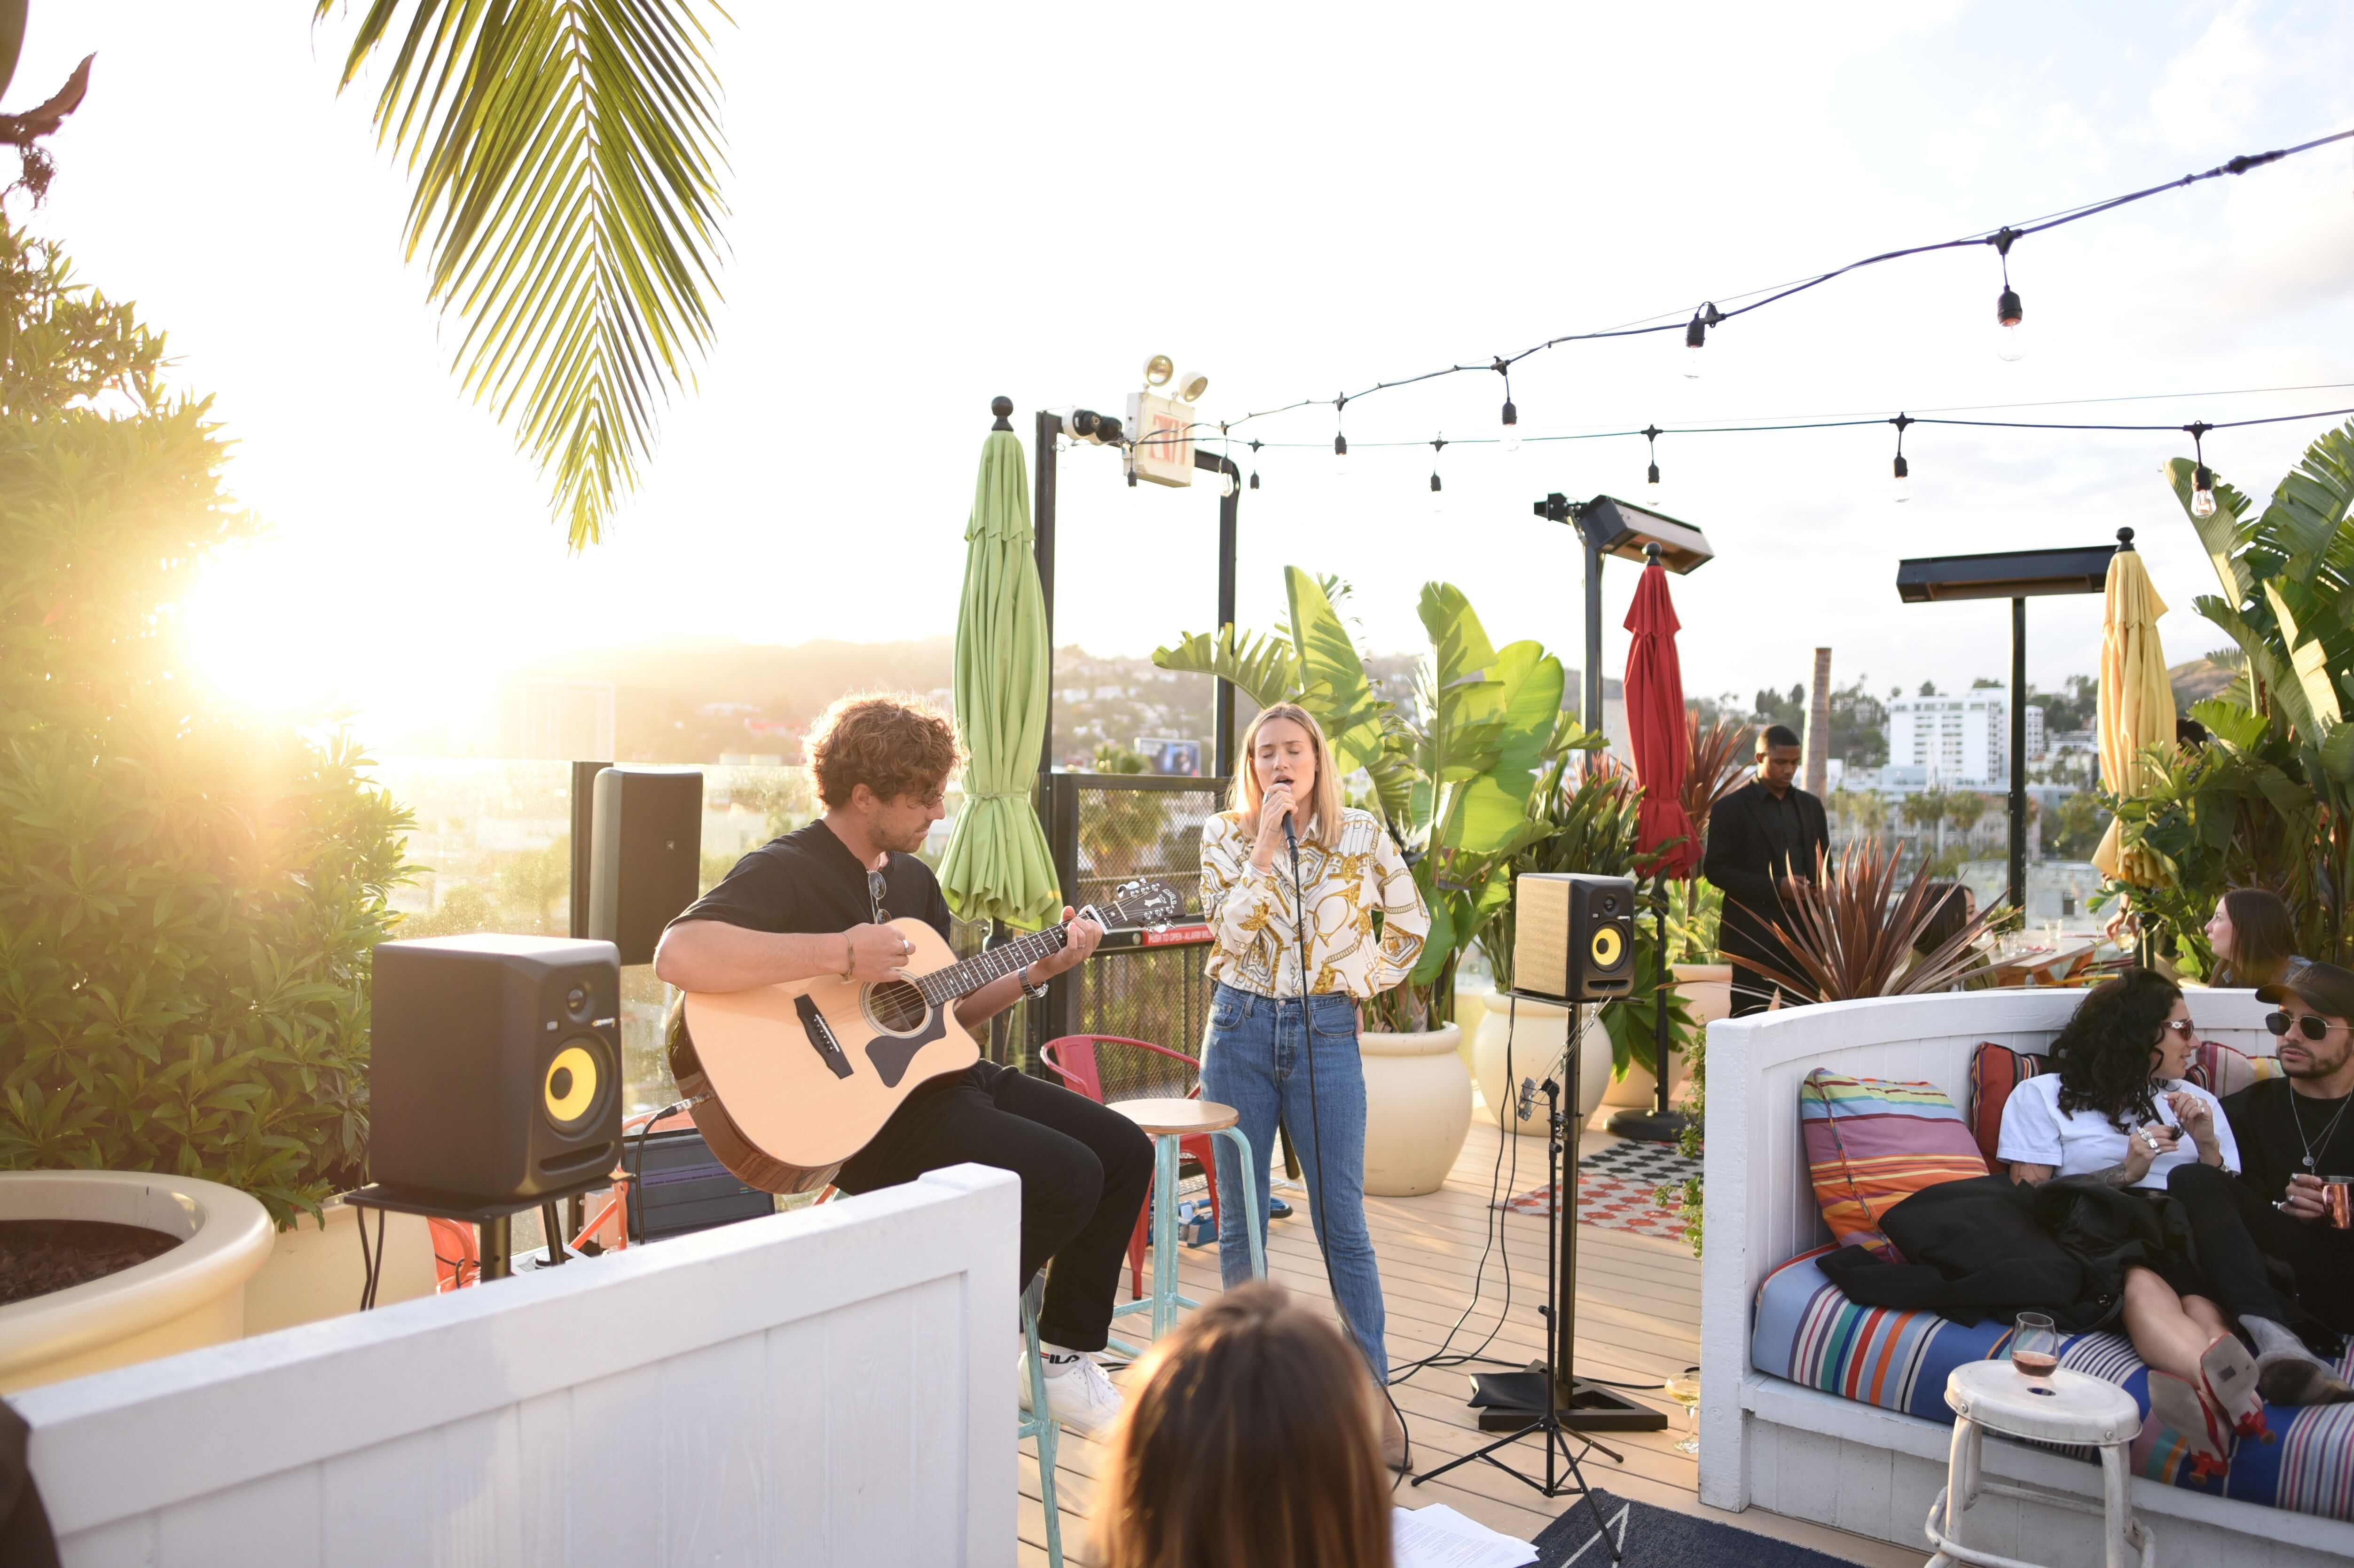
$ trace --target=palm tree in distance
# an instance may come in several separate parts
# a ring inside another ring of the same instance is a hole
[[[656,401],[692,381],[692,361],[709,344],[723,204],[717,184],[724,159],[704,10],[730,20],[715,0],[366,0],[345,59],[339,91],[379,52],[388,60],[372,113],[380,144],[390,144],[412,178],[406,251],[429,250],[429,297],[466,322],[453,367],[476,400],[489,404],[551,486],[551,505],[576,551],[599,539],[652,445]],[[315,0],[314,26],[343,7],[334,0]]]

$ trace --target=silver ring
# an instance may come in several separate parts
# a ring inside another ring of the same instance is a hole
[[[911,956],[915,950],[914,944],[903,938],[902,942],[903,956]]]

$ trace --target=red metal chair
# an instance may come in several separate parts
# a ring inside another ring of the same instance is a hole
[[[1187,1069],[1182,1098],[1200,1098],[1197,1060],[1180,1052],[1144,1041],[1108,1035],[1070,1035],[1049,1042],[1041,1049],[1042,1059],[1069,1087],[1099,1104],[1107,1104],[1097,1048],[1106,1045],[1130,1048],[1172,1060]],[[1204,1134],[1180,1140],[1181,1158],[1193,1159],[1206,1175],[1214,1230],[1219,1222],[1219,1204],[1212,1137]],[[1132,1298],[1142,1298],[1141,1276],[1152,1203],[1149,1190],[1128,1248]],[[1147,1082],[1133,1086],[1171,1090],[1175,1086]],[[1150,1076],[1129,1074],[1122,1077]]]

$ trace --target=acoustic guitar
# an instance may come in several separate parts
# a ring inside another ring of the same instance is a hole
[[[790,1193],[822,1188],[843,1162],[865,1146],[916,1088],[940,1076],[963,1071],[980,1059],[980,1046],[953,1016],[955,1001],[1064,948],[1067,933],[1060,925],[994,948],[960,962],[929,924],[909,916],[889,922],[915,948],[903,966],[908,980],[868,983],[822,977],[726,993],[684,993],[670,1013],[666,1033],[671,1072],[712,1154],[744,1183],[773,1192]],[[1182,915],[1182,898],[1166,885],[1135,882],[1121,886],[1108,907],[1080,912],[1104,927],[1163,927]]]

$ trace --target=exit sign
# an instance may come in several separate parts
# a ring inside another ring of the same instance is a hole
[[[1167,486],[1191,486],[1194,471],[1193,405],[1148,392],[1129,395],[1127,429],[1133,444],[1132,458],[1139,480]]]

